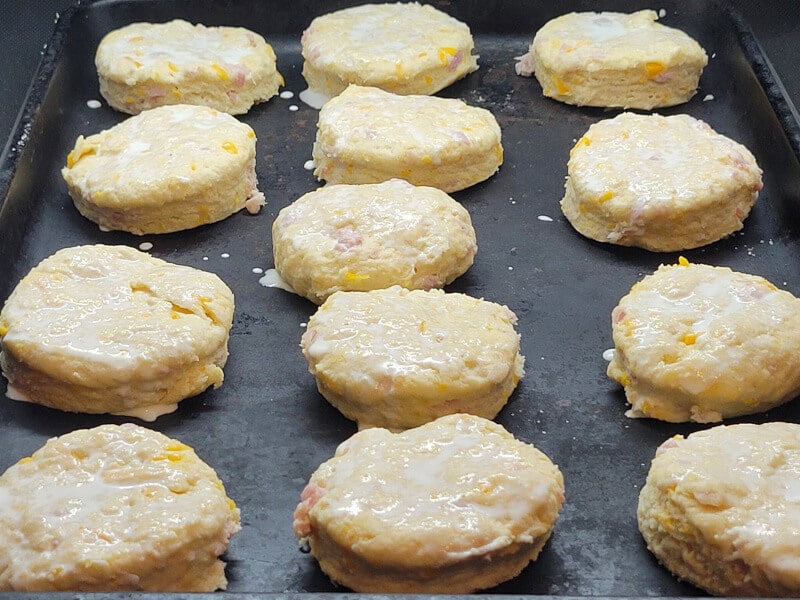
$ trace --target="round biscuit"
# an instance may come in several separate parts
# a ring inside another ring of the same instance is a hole
[[[515,331],[516,315],[505,306],[457,293],[447,293],[441,290],[410,290],[394,287],[366,292],[336,292],[327,299],[309,320],[301,341],[301,347],[321,394],[348,418],[357,421],[359,428],[375,426],[396,430],[417,426],[447,414],[463,412],[493,419],[506,403],[523,375],[524,359],[520,353],[520,335]]]
[[[375,88],[351,85],[339,95],[327,102],[319,113],[316,138],[312,150],[316,177],[327,182],[355,184],[376,183],[395,178],[404,179],[415,185],[436,187],[448,193],[463,189],[490,178],[499,168],[504,158],[500,127],[492,113],[482,108],[470,106],[461,100],[419,95],[398,95]]]
[[[303,75],[311,91],[328,98],[338,95],[350,84],[376,87],[398,94],[433,94],[478,69],[477,58],[473,53],[474,43],[468,26],[432,6],[415,3],[369,4],[347,8],[316,17],[302,34]]]
[[[0,312],[0,365],[8,383],[8,397],[73,412],[133,415],[148,421],[177,409],[177,402],[223,383],[223,368],[228,358],[227,341],[234,313],[234,294],[216,275],[185,266],[172,264],[129,247],[92,245],[62,249],[38,264],[16,286]]]
[[[294,534],[309,546],[321,569],[335,581],[356,591],[380,593],[460,594],[491,587],[518,575],[527,564],[536,559],[552,532],[564,500],[564,480],[557,466],[532,445],[516,439],[500,425],[476,416],[462,414],[442,417],[428,424],[395,435],[384,429],[362,430],[340,445],[334,456],[314,471],[294,515]]]
[[[399,285],[408,289],[424,289],[439,288],[453,281],[471,266],[477,249],[475,234],[468,211],[444,192],[432,187],[414,186],[403,180],[396,179],[378,184],[331,184],[303,196],[279,212],[272,229],[273,251],[276,271],[300,295],[320,305],[335,291],[365,291]]]
[[[746,424],[719,426],[684,437],[679,435],[664,442],[658,449],[639,497],[637,516],[639,527],[648,548],[670,572],[711,594],[726,597],[797,597],[800,593],[800,571],[796,538],[800,525],[800,497],[797,493],[800,473],[800,424],[772,422],[760,425]]]
[[[99,133],[87,137],[79,136],[61,172],[76,207],[82,215],[108,230],[123,230],[139,235],[165,233],[188,229],[222,220],[244,208],[256,213],[265,200],[258,190],[255,168],[256,139],[252,127],[225,113],[205,107],[189,105],[174,105],[151,109]]]
[[[631,407],[628,416],[645,416],[671,422],[715,422],[727,418],[761,412],[789,401],[800,393],[800,299],[757,276],[736,272],[724,267],[715,267],[682,261],[679,265],[664,266],[634,285],[612,311],[612,332],[615,348],[607,370],[608,376],[624,386],[627,400]]]
[[[545,96],[573,105],[632,108],[646,110],[685,103],[695,95],[702,72],[708,61],[706,53],[698,43],[683,31],[657,23],[658,14],[651,10],[641,10],[630,14],[614,12],[582,12],[563,15],[549,21],[536,33],[528,53],[519,58],[515,68],[518,74],[526,76],[535,75]]]
[[[99,44],[95,56],[101,94],[112,107],[125,113],[134,114],[163,105],[180,104],[204,105],[231,114],[244,114],[256,103],[263,102],[274,96],[284,81],[276,66],[276,53],[261,35],[240,27],[208,27],[177,19],[164,23],[137,22],[114,30],[105,35]]]
[[[691,249],[715,242],[741,229],[762,187],[761,171],[754,156],[742,145],[716,132],[705,123],[687,115],[662,116],[622,113],[616,117],[593,124],[570,151],[564,197],[560,208],[574,228],[583,235],[596,241],[663,252]]]
[[[110,425],[75,431],[49,440],[43,447],[9,468],[0,479],[0,591],[36,592],[53,591],[110,592],[114,591],[209,592],[226,587],[225,565],[219,558],[226,550],[230,537],[240,530],[240,511],[230,499],[216,473],[188,446],[163,434],[130,424]]]

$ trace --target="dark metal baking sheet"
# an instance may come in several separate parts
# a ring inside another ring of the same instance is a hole
[[[302,91],[300,34],[314,16],[354,3],[349,1],[149,0],[79,3],[61,17],[0,168],[0,299],[5,299],[22,276],[39,261],[60,248],[84,243],[153,244],[152,255],[218,273],[234,291],[237,305],[224,386],[181,403],[179,410],[148,425],[192,445],[218,472],[241,509],[243,526],[227,552],[229,592],[243,594],[326,594],[345,591],[332,585],[309,555],[299,553],[291,528],[292,513],[308,475],[356,428],[319,397],[298,346],[303,324],[316,308],[311,303],[277,289],[262,288],[253,269],[272,267],[270,228],[277,211],[318,185],[303,165],[310,157],[317,112],[294,99],[275,98],[242,117],[258,133],[258,176],[269,203],[260,215],[237,214],[222,222],[186,232],[141,238],[123,233],[105,233],[76,213],[58,173],[76,137],[109,127],[125,117],[106,107],[90,109],[87,100],[100,98],[92,58],[99,39],[111,29],[138,20],[161,21],[179,17],[209,25],[243,25],[263,34],[275,48],[288,91]],[[490,591],[505,594],[563,596],[702,596],[701,591],[675,580],[648,553],[636,529],[636,500],[656,446],[674,433],[688,433],[702,427],[627,419],[623,392],[606,377],[602,352],[611,346],[610,311],[637,279],[679,256],[597,244],[573,232],[559,211],[569,148],[590,124],[619,111],[572,107],[543,98],[536,80],[515,76],[513,58],[525,52],[534,32],[549,19],[570,10],[598,10],[592,1],[436,0],[433,4],[471,25],[481,69],[441,93],[492,110],[504,131],[505,162],[493,179],[453,195],[470,210],[480,247],[473,268],[448,288],[509,305],[518,315],[527,375],[497,420],[520,438],[535,444],[562,467],[568,496],[554,534],[537,561],[514,580]],[[710,58],[697,95],[687,105],[659,111],[668,115],[685,111],[751,148],[764,170],[764,189],[742,232],[708,247],[682,253],[690,259],[758,274],[800,295],[799,202],[798,119],[746,24],[714,0],[670,0],[647,6],[633,0],[608,0],[603,10],[665,9],[663,23],[686,30],[704,46]],[[69,414],[4,399],[0,402],[0,471],[34,451],[49,437],[123,418]],[[798,420],[797,402],[742,421]]]

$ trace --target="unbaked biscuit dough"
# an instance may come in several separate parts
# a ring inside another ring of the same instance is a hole
[[[95,57],[101,95],[116,110],[132,114],[160,106],[174,104],[189,104],[202,105],[233,114],[244,114],[256,103],[265,101],[275,95],[284,78],[277,70],[275,52],[262,36],[241,27],[207,27],[177,19],[164,23],[137,22],[109,32],[99,43]]]
[[[316,166],[315,176],[329,183],[376,183],[395,178],[404,179],[415,185],[436,187],[447,192],[460,190],[490,178],[502,164],[503,152],[500,127],[492,113],[482,108],[470,106],[461,100],[417,95],[402,96],[371,87],[351,85],[342,93],[325,104],[319,114],[316,139],[311,153]]]
[[[315,18],[302,34],[303,75],[312,93],[328,98],[338,95],[351,83],[376,87],[398,94],[433,94],[477,69],[477,57],[473,55],[474,43],[468,26],[431,6],[415,3],[369,4],[342,9]]]
[[[172,264],[126,246],[89,245],[63,249],[42,261],[19,282],[0,312],[0,365],[8,383],[8,397],[73,412],[102,413],[135,416],[148,421],[177,410],[177,402],[223,383],[223,369],[228,357],[227,339],[233,320],[234,294],[216,275],[186,266]]]
[[[529,562],[536,559],[551,534],[564,501],[564,480],[557,466],[535,446],[516,439],[501,426],[483,418],[465,414],[444,416],[426,425],[395,435],[384,429],[370,429],[359,432],[339,446],[334,457],[322,464],[312,475],[293,517],[296,537],[307,543],[322,569],[334,581],[360,592],[387,593],[461,594],[491,587],[518,575]]]
[[[658,16],[653,10],[642,10],[630,14],[613,12],[592,12],[570,13],[551,20],[536,33],[528,53],[517,60],[516,72],[525,76],[535,75],[542,87],[544,95],[569,104],[606,107],[636,108],[646,110],[686,103],[696,92],[701,74],[708,61],[706,53],[697,42],[684,32],[656,23]]]
[[[403,180],[397,179],[378,184],[331,184],[303,196],[280,212],[273,224],[273,251],[277,273],[299,294],[318,304],[337,291],[365,291],[399,285],[408,289],[424,289],[439,288],[453,281],[471,266],[477,249],[475,234],[468,211],[444,192],[432,187],[414,186]]]
[[[309,320],[301,341],[301,347],[321,394],[347,417],[357,422],[360,428],[375,426],[398,430],[421,425],[443,415],[464,412],[493,419],[507,402],[523,375],[524,358],[520,353],[520,335],[515,331],[516,315],[506,306],[458,293],[448,293],[441,290],[410,290],[394,287],[366,292],[336,292],[327,299]]]
[[[682,260],[680,265],[663,266],[636,284],[612,311],[612,331],[615,348],[607,373],[624,387],[631,417],[650,417],[671,422],[717,422],[727,418],[761,412],[791,400],[800,393],[800,299],[757,276]]]
[[[596,241],[663,252],[691,249],[715,242],[741,229],[762,188],[762,173],[754,157],[746,147],[715,131],[704,122],[687,115],[660,116],[623,113],[616,117],[594,123],[572,148],[567,167],[568,172],[561,206],[563,213],[578,232]]]
[[[165,233],[188,229],[222,220],[244,208],[255,214],[266,201],[258,190],[255,168],[256,137],[250,126],[225,113],[207,107],[188,105],[175,105],[156,108],[142,113],[104,131],[87,137],[79,136],[61,172],[76,207],[81,214],[108,230],[123,230],[139,235]]]
[[[214,470],[201,460],[189,446],[151,430],[129,424],[78,430],[49,440],[43,447],[10,467],[0,478],[0,591],[35,592],[58,591],[108,592],[117,591],[186,592],[210,592],[226,588],[225,565],[219,558],[226,550],[229,539],[240,530],[240,514]]]
[[[760,425],[748,424],[718,426],[683,437],[679,435],[664,442],[658,449],[640,494],[637,512],[639,527],[650,551],[675,575],[716,596],[735,597],[799,597],[800,593],[800,554],[796,535],[800,528],[800,424],[772,422]]]

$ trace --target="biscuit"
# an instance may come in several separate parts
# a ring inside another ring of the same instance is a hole
[[[178,401],[222,384],[224,366],[228,356],[227,344],[235,302],[232,292],[216,275],[189,267],[172,264],[125,246],[94,245],[62,249],[35,266],[17,285],[0,312],[0,365],[8,383],[8,397],[72,412],[105,413],[134,416],[148,420],[176,410]]]
[[[522,76],[534,75],[541,85],[545,96],[573,105],[632,108],[647,110],[686,103],[696,92],[701,74],[708,61],[706,53],[697,42],[684,32],[656,23],[658,16],[653,10],[642,10],[631,14],[611,12],[587,12],[566,14],[549,21],[536,33],[528,53],[520,58],[515,71]]]
[[[101,94],[113,109],[132,114],[163,105],[178,104],[204,105],[231,114],[244,114],[256,103],[263,102],[275,95],[284,81],[276,66],[276,56],[272,48],[260,35],[240,27],[207,27],[177,19],[164,23],[134,23],[110,32],[100,41],[95,56]]]
[[[61,172],[78,212],[106,229],[127,231],[139,235],[165,233],[188,229],[222,220],[244,208],[256,213],[265,202],[263,194],[258,191],[255,167],[256,138],[252,128],[229,115],[206,107],[187,105],[172,105],[149,110],[97,134],[78,138]]]
[[[462,100],[417,95],[401,96],[375,88],[351,85],[339,95],[326,103],[320,111],[312,157],[316,165],[315,176],[329,183],[377,183],[394,178],[404,179],[415,185],[436,187],[448,192],[464,189],[487,179],[497,171],[503,159],[500,128],[492,113],[484,109],[467,105]]]
[[[664,116],[623,113],[616,117],[593,124],[571,149],[561,209],[574,228],[583,235],[596,241],[662,252],[690,249],[713,243],[741,229],[763,185],[760,169],[753,155],[742,145],[716,132],[705,123],[687,115]]]
[[[112,591],[209,592],[226,587],[225,564],[218,557],[225,552],[230,538],[240,530],[240,514],[214,470],[201,460],[189,446],[151,430],[130,424],[110,425],[75,431],[50,440],[40,449],[9,468],[0,479],[0,591]]]
[[[634,285],[612,311],[612,332],[615,348],[607,370],[608,376],[623,385],[632,417],[650,417],[671,422],[717,422],[727,418],[761,412],[789,401],[800,393],[800,300],[758,276],[735,272],[727,268],[689,263],[683,259],[679,265],[664,266]]]
[[[797,537],[800,498],[796,492],[800,462],[800,426],[793,423],[772,422],[760,425],[750,424],[718,426],[683,437],[679,435],[664,442],[657,451],[640,494],[637,513],[639,526],[648,548],[670,572],[713,595],[729,597],[798,597],[800,593],[800,567],[798,563]]]
[[[468,26],[429,5],[416,3],[368,4],[339,10],[315,18],[302,34],[303,75],[311,91],[329,98],[339,95],[349,84],[375,87],[398,94],[412,94],[431,95],[478,69],[477,57],[473,55],[474,43]]]
[[[500,425],[474,415],[451,415],[396,435],[384,429],[362,430],[340,445],[334,457],[322,464],[311,477],[294,515],[294,532],[303,544],[307,542],[322,570],[336,582],[360,592],[395,593],[460,594],[488,588],[514,577],[530,562],[536,559],[552,532],[564,500],[563,475],[548,457],[531,445],[516,439]]]
[[[361,428],[375,426],[398,430],[421,425],[443,415],[462,411],[491,419],[503,408],[523,374],[524,359],[520,353],[520,335],[515,331],[516,317],[506,306],[458,293],[447,293],[441,290],[410,290],[394,287],[366,292],[336,292],[327,299],[309,320],[301,341],[301,347],[321,394],[334,406]]]
[[[439,288],[453,281],[471,266],[477,249],[475,234],[468,211],[444,192],[432,187],[414,186],[403,180],[395,179],[383,183],[355,185],[331,184],[303,196],[280,212],[273,224],[272,232],[275,267],[281,277],[299,294],[318,304],[337,291],[365,291],[399,285],[408,289],[424,289]]]

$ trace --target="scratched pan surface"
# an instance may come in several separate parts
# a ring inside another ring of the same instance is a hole
[[[235,291],[237,307],[224,386],[181,403],[179,410],[149,426],[192,445],[218,472],[242,511],[243,530],[232,541],[227,556],[230,594],[317,594],[347,591],[332,585],[309,556],[299,553],[291,528],[292,512],[308,475],[356,428],[319,397],[298,346],[303,326],[316,307],[281,290],[262,287],[252,269],[272,267],[271,224],[280,209],[318,185],[304,164],[310,157],[317,112],[296,99],[274,98],[243,117],[258,133],[258,176],[269,203],[260,215],[237,214],[223,222],[186,232],[141,238],[121,233],[105,233],[76,213],[58,173],[76,137],[109,127],[124,118],[107,107],[89,108],[86,101],[99,98],[93,59],[95,47],[105,32],[136,20],[162,21],[177,17],[210,25],[243,25],[263,34],[274,46],[288,91],[302,91],[299,35],[314,16],[349,3],[183,0],[111,1],[76,5],[58,24],[0,170],[0,300],[4,300],[27,270],[59,248],[86,243],[153,244],[152,255],[217,273]],[[602,352],[611,346],[610,311],[632,284],[663,262],[675,262],[678,254],[658,254],[594,243],[576,234],[558,211],[569,148],[590,124],[617,112],[566,106],[544,98],[536,81],[514,75],[514,57],[525,52],[535,30],[558,13],[595,8],[591,1],[540,2],[476,0],[433,3],[472,27],[481,69],[441,93],[493,111],[502,127],[506,162],[491,180],[454,195],[472,214],[480,248],[473,268],[449,288],[509,305],[517,314],[527,363],[525,379],[497,420],[520,438],[533,443],[560,465],[566,479],[567,499],[555,533],[537,561],[515,579],[489,592],[554,596],[693,596],[701,592],[672,578],[648,553],[636,528],[636,499],[657,445],[669,436],[701,427],[626,419],[623,393],[606,375]],[[800,250],[797,224],[800,170],[792,145],[797,146],[797,126],[749,29],[713,1],[658,2],[666,12],[661,22],[683,29],[700,41],[711,57],[696,98],[663,114],[685,112],[707,121],[717,130],[749,146],[764,169],[765,187],[742,232],[705,248],[683,253],[690,259],[759,274],[796,294],[800,293]],[[0,471],[37,449],[48,437],[124,418],[67,414],[2,398],[0,405]],[[796,403],[746,420],[798,420]],[[641,8],[640,3],[611,0],[603,8],[628,11]]]

